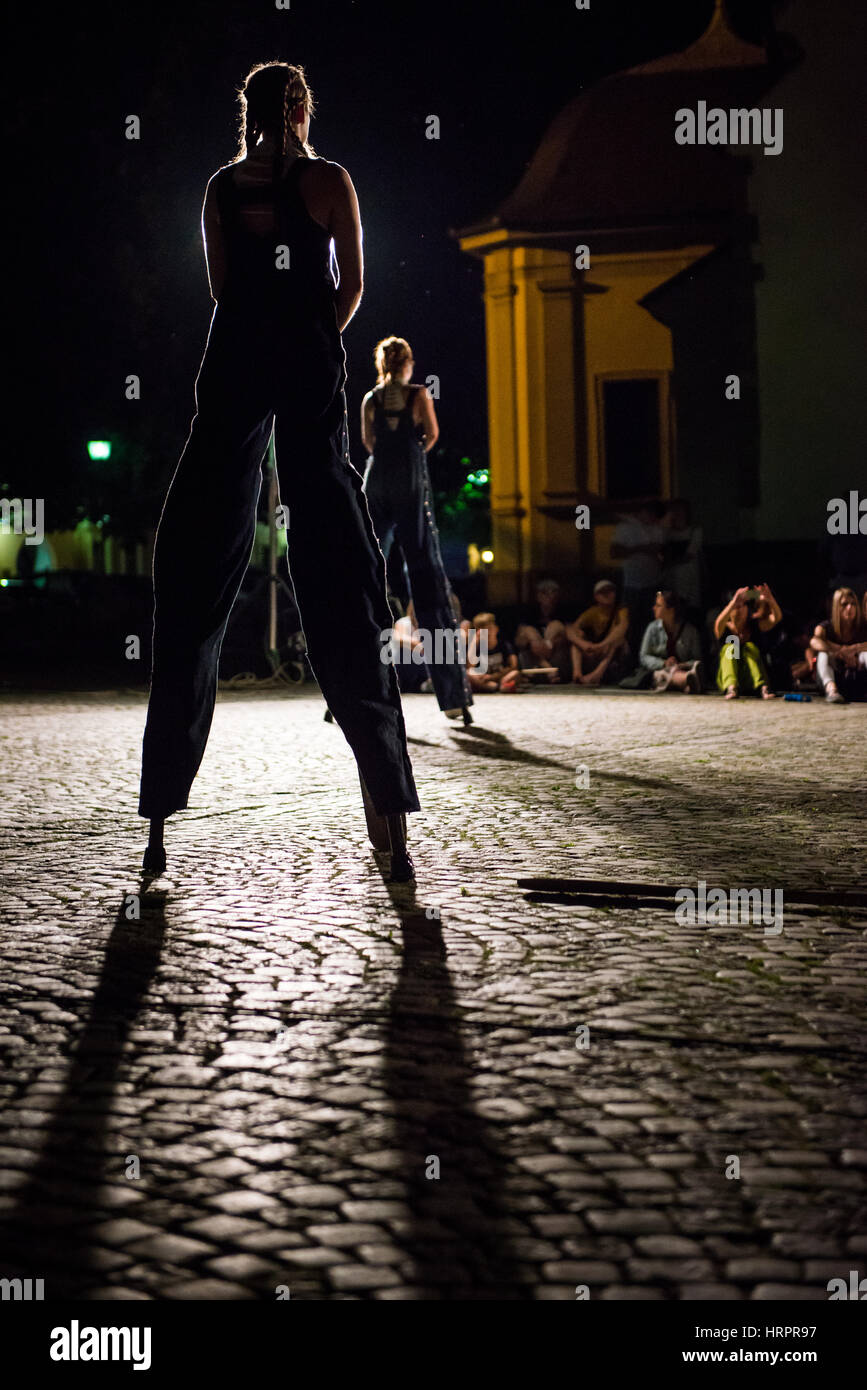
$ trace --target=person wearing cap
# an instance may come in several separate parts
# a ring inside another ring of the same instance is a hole
[[[623,605],[618,605],[616,585],[609,579],[603,578],[595,584],[593,592],[594,603],[566,628],[572,659],[572,682],[588,686],[598,686],[606,675],[609,682],[617,681],[629,665],[629,650],[626,638],[629,625],[629,610]]]

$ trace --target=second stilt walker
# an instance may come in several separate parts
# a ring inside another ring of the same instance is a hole
[[[417,628],[430,634],[429,640],[443,651],[447,645],[434,634],[459,631],[451,591],[441,556],[426,456],[439,436],[433,402],[425,386],[411,382],[413,357],[407,340],[394,336],[381,340],[375,351],[378,382],[362,401],[362,440],[370,455],[363,483],[373,525],[386,560],[395,539],[400,546]],[[451,641],[446,659],[427,663],[439,707],[449,717],[472,723],[469,707],[473,701],[464,661],[460,661],[457,641]]]

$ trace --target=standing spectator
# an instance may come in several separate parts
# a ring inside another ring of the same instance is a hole
[[[661,524],[662,509],[661,504],[649,501],[640,505],[634,516],[623,516],[614,529],[611,551],[612,558],[622,560],[623,588],[623,602],[629,613],[628,642],[633,653],[638,649],[647,614],[651,609],[661,581],[664,542],[667,534]]]
[[[714,637],[721,643],[717,679],[718,686],[729,700],[737,698],[742,690],[759,691],[763,700],[775,698],[770,686],[759,643],[761,633],[769,632],[781,619],[781,610],[767,584],[760,584],[754,589],[740,587],[714,621]]]
[[[546,667],[565,680],[571,679],[570,648],[561,601],[559,584],[554,579],[543,579],[536,584],[536,604],[525,612],[515,635],[515,643],[520,665],[527,668]]]
[[[663,587],[677,594],[688,619],[693,624],[700,620],[703,586],[703,541],[701,528],[692,526],[690,522],[689,504],[685,501],[678,500],[671,503],[668,513],[663,519],[665,535],[662,581]]]
[[[867,682],[867,625],[862,618],[860,605],[856,594],[851,588],[841,587],[836,590],[832,599],[830,619],[816,626],[810,645],[817,654],[817,673],[825,692],[826,702],[835,704],[865,698],[865,686]],[[844,686],[845,696],[839,689],[840,684]]]
[[[609,682],[615,682],[624,674],[629,662],[629,650],[626,638],[629,622],[629,613],[625,606],[617,604],[616,586],[610,579],[600,579],[594,587],[594,604],[580,615],[566,630],[572,653],[573,683],[594,686],[601,684],[603,676],[607,674]]]

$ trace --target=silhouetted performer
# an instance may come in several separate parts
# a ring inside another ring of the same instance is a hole
[[[386,597],[384,563],[371,527],[360,476],[349,461],[342,331],[358,306],[362,288],[361,230],[355,190],[345,168],[315,156],[307,141],[313,102],[302,68],[278,62],[254,66],[239,93],[242,117],[240,154],[209,180],[202,221],[210,286],[216,305],[195,389],[196,413],[160,518],[154,553],[155,616],[152,682],[144,741],[139,813],[152,821],[145,872],[164,869],[163,820],[185,806],[204,753],[214,708],[221,643],[252,549],[263,460],[274,423],[283,504],[288,507],[288,562],[312,670],[357,759],[371,838],[377,848],[392,851],[392,879],[412,877],[402,813],[419,809],[394,669],[381,661],[382,634],[393,625]],[[331,239],[341,277],[337,289],[331,269]],[[335,642],[333,622],[341,614],[341,640]]]
[[[375,358],[379,383],[363,398],[361,427],[363,444],[372,453],[363,480],[375,532],[386,559],[395,538],[400,546],[417,628],[431,635],[426,639],[436,649],[436,632],[458,634],[458,623],[451,603],[451,591],[441,557],[426,456],[439,435],[432,398],[424,386],[409,382],[414,364],[409,344],[402,338],[388,337],[376,345]],[[427,663],[440,709],[451,718],[463,717],[465,725],[473,722],[468,708],[473,701],[464,661],[457,661],[457,647],[448,639],[454,659]],[[441,650],[447,654],[446,641],[440,637]]]

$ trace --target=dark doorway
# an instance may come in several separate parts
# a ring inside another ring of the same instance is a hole
[[[603,404],[606,494],[609,499],[618,500],[647,496],[658,497],[661,493],[659,379],[655,377],[603,380]]]

